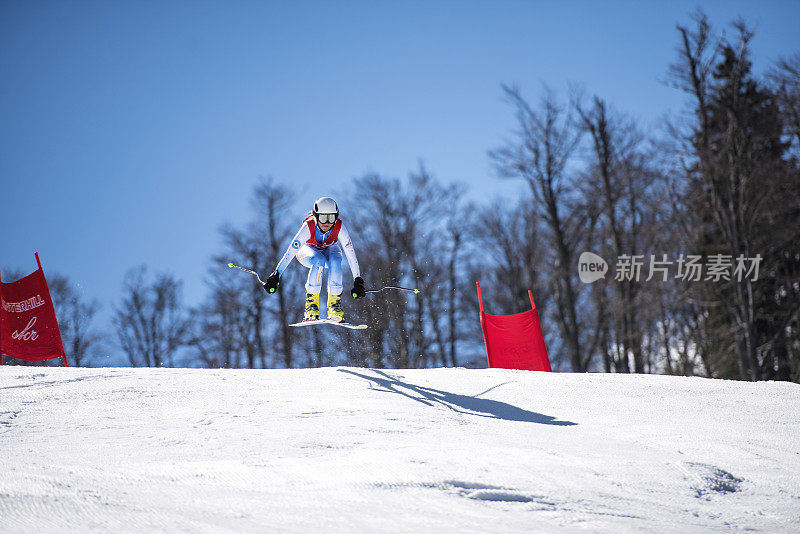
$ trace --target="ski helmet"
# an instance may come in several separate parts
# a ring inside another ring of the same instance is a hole
[[[321,197],[315,201],[314,205],[313,214],[318,224],[329,223],[333,223],[338,219],[339,213],[338,207],[335,201],[329,197]]]

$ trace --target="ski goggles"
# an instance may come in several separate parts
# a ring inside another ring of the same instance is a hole
[[[317,214],[316,217],[319,223],[323,224],[328,223],[333,223],[335,222],[337,218],[337,214],[333,213],[329,214]]]

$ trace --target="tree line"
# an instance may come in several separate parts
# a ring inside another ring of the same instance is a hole
[[[515,86],[501,88],[518,127],[509,139],[488,152],[499,177],[524,184],[520,198],[469,203],[462,184],[439,181],[421,164],[404,179],[372,173],[357,178],[335,195],[352,234],[367,286],[402,285],[420,288],[418,296],[389,291],[346,303],[347,319],[370,324],[368,331],[287,327],[302,316],[305,269],[290,266],[276,295],[267,295],[254,278],[228,270],[228,260],[266,274],[273,270],[303,218],[294,189],[273,179],[260,179],[252,194],[252,219],[241,227],[222,227],[223,247],[208,265],[208,293],[202,305],[187,311],[180,302],[180,281],[166,274],[150,277],[143,266],[127,274],[123,299],[114,306],[115,337],[131,365],[271,368],[340,365],[381,367],[484,366],[485,356],[477,315],[476,281],[482,282],[487,313],[517,313],[528,308],[527,289],[534,292],[554,370],[682,374],[750,380],[800,380],[800,53],[778,60],[762,77],[753,73],[750,55],[754,33],[742,20],[732,24],[728,32],[716,32],[703,13],[696,14],[690,24],[677,26],[676,60],[668,68],[669,83],[686,95],[687,111],[664,120],[663,127],[649,129],[602,97],[573,89],[565,99],[549,90],[534,104]],[[98,305],[77,303],[67,323],[68,352],[79,365],[98,339],[82,326]],[[610,272],[590,284],[580,278],[580,261],[586,251],[605,259]]]

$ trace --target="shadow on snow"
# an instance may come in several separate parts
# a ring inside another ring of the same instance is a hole
[[[510,421],[517,421],[560,426],[572,426],[578,424],[570,421],[559,421],[554,417],[530,411],[499,401],[466,395],[457,394],[404,382],[380,370],[369,370],[379,376],[373,376],[346,369],[339,369],[340,372],[347,373],[369,381],[383,390],[401,395],[429,406],[438,404],[460,413]],[[414,395],[403,391],[399,388],[411,391]]]

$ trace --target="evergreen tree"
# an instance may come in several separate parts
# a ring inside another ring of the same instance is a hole
[[[697,107],[698,123],[692,141],[696,159],[690,183],[688,200],[696,216],[697,231],[691,249],[709,259],[716,257],[729,264],[729,277],[711,278],[708,271],[698,289],[700,300],[708,303],[704,315],[705,339],[730,340],[720,344],[712,343],[705,357],[717,376],[733,376],[754,380],[775,376],[774,368],[785,365],[783,337],[797,302],[796,275],[797,254],[786,247],[798,247],[797,168],[787,156],[788,144],[782,140],[783,121],[773,93],[753,77],[748,52],[752,33],[738,23],[739,39],[735,45],[724,44],[707,88],[707,100]],[[735,367],[730,360],[730,353],[738,356]],[[774,365],[776,349],[782,364]]]

